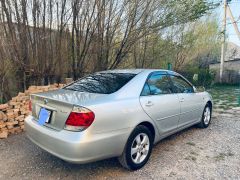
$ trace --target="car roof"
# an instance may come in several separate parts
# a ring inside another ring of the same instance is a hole
[[[147,72],[145,73],[149,72],[150,73],[156,71],[161,71],[168,72],[170,74],[179,74],[177,73],[176,72],[164,69],[113,69],[115,70],[111,70],[101,71],[101,73],[129,73],[138,74],[142,72]]]

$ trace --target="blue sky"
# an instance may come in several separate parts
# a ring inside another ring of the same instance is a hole
[[[232,26],[231,21],[228,15],[227,18],[227,29],[226,33],[227,31],[228,40],[240,46],[240,40],[238,38],[237,34],[235,32],[233,25]],[[232,0],[231,4],[230,2],[229,4],[230,8],[235,19],[236,22],[238,19],[238,24],[237,24],[240,31],[240,0]],[[222,27],[223,10],[223,6],[221,3],[221,5],[217,10],[217,14],[221,15],[220,16],[219,21],[220,19],[220,24]]]

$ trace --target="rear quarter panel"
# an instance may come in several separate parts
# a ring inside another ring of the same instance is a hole
[[[95,113],[95,119],[92,125],[90,126],[88,130],[92,133],[104,133],[109,132],[116,133],[125,129],[131,129],[131,131],[129,131],[129,136],[131,132],[139,123],[144,122],[149,122],[154,126],[156,134],[157,137],[158,135],[158,131],[155,127],[155,124],[143,110],[140,104],[139,99],[140,98],[129,98],[127,99],[115,99],[112,101],[101,101],[97,102],[96,101],[94,105],[88,105],[87,107]]]

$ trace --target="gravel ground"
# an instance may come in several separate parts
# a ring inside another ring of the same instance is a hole
[[[149,162],[145,167],[138,171],[132,172],[123,169],[115,158],[84,165],[76,165],[65,162],[49,154],[30,142],[26,137],[25,133],[18,135],[14,135],[4,140],[0,140],[0,179],[80,179],[84,178],[89,179],[240,179],[240,113],[233,112],[226,114],[215,114],[212,120],[212,124],[208,128],[203,130],[193,127],[172,136],[158,143],[154,148]]]

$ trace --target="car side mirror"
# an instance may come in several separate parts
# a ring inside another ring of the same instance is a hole
[[[195,92],[204,92],[205,91],[205,87],[203,86],[199,86],[201,87],[195,88],[196,89]]]
[[[194,85],[193,87],[193,90],[196,94],[197,90],[197,89]]]

